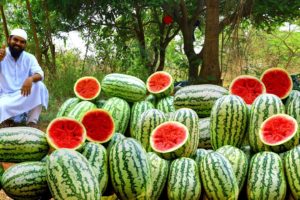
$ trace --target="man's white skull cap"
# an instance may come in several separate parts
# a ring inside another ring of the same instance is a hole
[[[27,33],[22,29],[16,29],[12,30],[10,35],[22,37],[23,39],[27,40]]]

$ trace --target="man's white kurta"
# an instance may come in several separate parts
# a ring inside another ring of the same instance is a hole
[[[44,77],[44,74],[36,59],[33,55],[28,53],[24,51],[16,61],[15,61],[7,47],[5,57],[0,63],[0,123],[5,120],[9,118],[13,117],[28,111],[39,105],[43,105],[46,109],[48,105],[48,91],[45,86],[41,81],[33,84],[30,96],[25,97],[21,95],[21,88],[25,80],[30,76],[37,73]]]

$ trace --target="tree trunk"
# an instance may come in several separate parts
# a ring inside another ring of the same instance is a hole
[[[50,61],[51,68],[51,72],[54,74],[56,74],[56,62],[55,47],[52,40],[52,30],[49,18],[49,13],[48,6],[46,0],[43,0],[43,6],[45,10],[45,15],[46,21],[45,25],[46,29],[45,33],[46,33],[47,40],[49,44],[51,56],[51,63]]]
[[[37,35],[36,27],[33,19],[32,14],[31,8],[29,0],[26,0],[26,6],[28,11],[28,15],[30,23],[34,38],[35,44],[35,55],[39,64],[41,65],[42,63],[41,50],[39,45],[39,41]]]
[[[200,73],[199,79],[200,83],[207,83],[218,84],[218,85],[222,84],[221,81],[221,73],[219,65],[219,0],[206,0],[207,13],[206,16],[205,40],[204,42],[203,63],[201,68]]]
[[[1,4],[0,7],[1,14],[3,23],[3,28],[5,35],[6,39],[6,43],[8,41],[9,37],[8,28],[7,27],[7,23],[5,15],[3,6],[5,6]]]

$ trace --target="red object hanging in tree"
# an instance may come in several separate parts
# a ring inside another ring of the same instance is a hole
[[[173,22],[173,18],[171,16],[167,15],[163,17],[163,23],[167,25],[171,24]]]

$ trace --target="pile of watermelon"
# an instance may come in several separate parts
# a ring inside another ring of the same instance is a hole
[[[94,200],[110,198],[124,200],[145,199],[149,200],[168,199],[172,200],[199,199],[300,199],[300,148],[299,144],[300,132],[300,91],[292,90],[293,84],[289,74],[285,70],[278,68],[271,68],[264,72],[260,78],[247,75],[236,77],[231,83],[229,89],[220,86],[208,84],[184,86],[174,93],[173,78],[168,72],[155,72],[144,82],[139,78],[128,75],[115,73],[106,75],[101,82],[94,77],[82,77],[74,85],[74,97],[68,99],[61,105],[56,117],[48,126],[46,133],[33,128],[17,127],[0,129],[0,161],[18,163],[5,171],[0,169],[2,187],[6,194],[14,199],[48,199],[52,197],[56,200]]]

